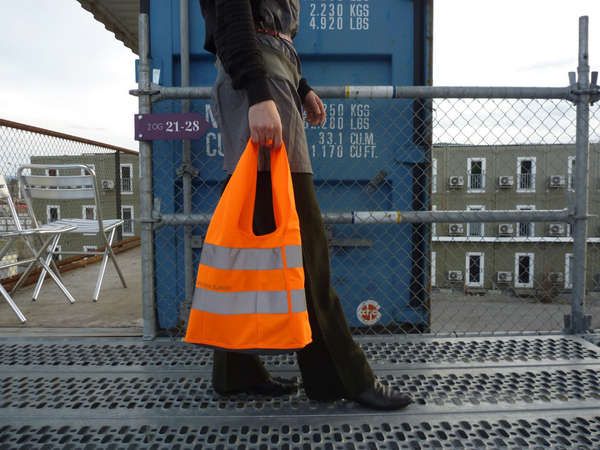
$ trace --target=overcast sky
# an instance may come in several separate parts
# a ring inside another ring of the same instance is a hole
[[[134,55],[74,0],[0,0],[0,117],[136,149],[137,145],[132,136],[132,116],[137,108],[137,100],[127,94],[134,85]],[[439,85],[518,85],[559,86],[568,84],[567,72],[575,70],[577,63],[577,29],[579,15],[590,15],[590,58],[592,69],[600,68],[600,49],[597,44],[600,37],[600,0],[434,0],[434,84]]]

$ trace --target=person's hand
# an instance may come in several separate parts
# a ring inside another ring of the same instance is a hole
[[[276,149],[280,147],[282,142],[282,128],[280,116],[275,103],[273,100],[268,100],[253,105],[249,108],[248,117],[251,136],[251,140],[262,147],[272,148]]]
[[[323,103],[319,97],[315,92],[311,90],[306,95],[303,101],[303,106],[306,113],[306,119],[309,123],[309,124],[314,126],[319,125],[323,125],[326,119],[326,115],[325,108]]]

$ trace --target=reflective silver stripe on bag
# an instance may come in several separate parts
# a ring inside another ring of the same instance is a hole
[[[285,249],[287,268],[302,268],[303,266],[302,253],[301,246],[286,246]]]
[[[194,295],[192,307],[194,309],[216,314],[251,314],[255,313],[270,314],[284,314],[288,313],[287,291],[255,291],[233,292],[220,292],[208,290],[196,287]],[[306,311],[306,302],[304,290],[291,290],[292,311],[294,313]]]
[[[233,248],[217,246],[212,244],[204,243],[201,258],[201,264],[219,269],[228,270],[262,270],[283,269],[283,264],[282,252],[280,248],[263,249],[247,248]],[[297,268],[302,267],[302,259],[301,246],[285,246],[287,268]]]

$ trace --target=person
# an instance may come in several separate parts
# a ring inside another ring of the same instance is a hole
[[[206,25],[205,49],[217,55],[217,76],[213,90],[212,107],[222,135],[225,171],[232,173],[250,137],[260,147],[253,229],[256,234],[267,234],[275,229],[272,206],[269,153],[278,150],[283,140],[287,149],[301,233],[307,307],[314,342],[296,353],[305,392],[309,398],[320,401],[332,401],[345,398],[375,409],[391,410],[403,408],[413,401],[408,394],[394,391],[377,380],[362,350],[353,340],[338,297],[330,283],[330,267],[327,239],[315,191],[304,126],[303,109],[310,125],[323,125],[327,114],[322,101],[301,75],[300,62],[292,41],[298,29],[300,0],[199,0]],[[278,396],[297,392],[298,386],[294,380],[271,377],[256,354],[214,350],[212,382],[216,394],[228,395],[242,392]]]

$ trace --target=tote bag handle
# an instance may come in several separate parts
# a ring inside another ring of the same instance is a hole
[[[290,219],[297,221],[290,168],[284,143],[279,149],[270,150],[272,193],[276,229],[269,234],[257,236],[252,230],[255,201],[258,165],[259,145],[249,140],[245,149],[222,195],[215,212],[219,217],[213,217],[207,235],[222,234],[216,229],[211,230],[212,224],[219,224],[219,230],[236,230],[247,239],[244,246],[252,247],[252,243],[268,241],[278,237],[285,232]],[[228,236],[222,236],[226,241]]]

